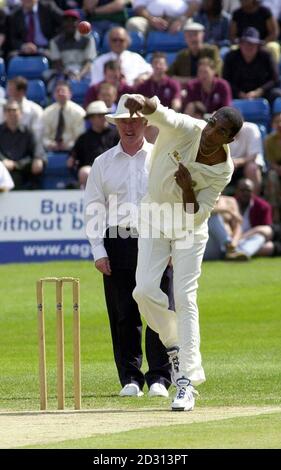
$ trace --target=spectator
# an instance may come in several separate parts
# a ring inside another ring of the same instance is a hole
[[[281,96],[281,90],[279,87],[279,79],[277,67],[270,53],[261,47],[262,42],[258,30],[251,27],[245,30],[239,42],[239,49],[230,51],[224,58],[223,77],[230,83],[232,90],[233,98],[237,98],[248,99],[265,97],[271,104],[277,96]]]
[[[267,199],[270,203],[273,209],[273,219],[275,223],[280,223],[281,195],[281,113],[278,113],[273,116],[272,122],[272,126],[273,132],[265,138],[265,154],[266,160],[269,164],[269,170],[265,190],[265,195]]]
[[[91,77],[91,86],[104,80],[104,64],[110,60],[117,60],[120,62],[122,74],[124,77],[128,85],[133,86],[134,83],[141,75],[144,79],[151,75],[152,71],[151,65],[146,62],[140,54],[128,50],[131,40],[127,31],[121,27],[115,27],[110,30],[108,39],[109,39],[110,52],[102,54],[95,59],[92,66]]]
[[[265,201],[259,197],[254,195],[254,186],[252,181],[248,179],[242,179],[238,181],[235,195],[239,208],[239,212],[243,219],[242,224],[242,237],[239,242],[239,248],[244,251],[247,255],[252,256],[252,251],[259,256],[271,256],[273,253],[273,243],[268,241],[268,236],[266,236],[258,230],[251,230],[256,227],[264,226],[266,232],[268,227],[270,231],[272,223],[272,210],[270,205]]]
[[[41,118],[42,118],[43,110],[38,104],[26,98],[28,83],[27,79],[19,76],[12,78],[7,81],[7,95],[9,99],[17,100],[21,111],[21,124],[33,131],[36,141],[39,145],[42,135]],[[1,108],[0,117],[0,122],[4,121],[3,120],[2,110]]]
[[[187,48],[178,53],[175,60],[171,65],[169,69],[168,74],[182,83],[187,83],[191,78],[195,78],[197,74],[198,60],[204,57],[208,57],[214,60],[216,67],[216,73],[219,74],[221,67],[221,61],[218,48],[214,45],[206,44],[203,42],[205,29],[203,25],[189,20],[186,23],[184,27],[185,36],[185,40],[187,44]]]
[[[8,23],[8,52],[9,56],[21,54],[29,55],[38,54],[42,54],[48,56],[49,52],[48,48],[49,42],[57,33],[62,21],[62,12],[53,1],[41,0],[22,0],[22,4],[11,13]]]
[[[182,0],[167,2],[167,0],[159,0],[156,2],[152,0],[133,0],[132,3],[135,15],[128,20],[126,27],[128,31],[138,31],[146,35],[150,30],[163,31],[167,31],[170,33],[175,33],[181,30],[184,25],[187,18],[192,17],[194,13],[198,8],[200,2],[195,0],[190,0],[186,1]]]
[[[114,147],[119,142],[119,136],[116,128],[109,125],[104,116],[110,111],[103,101],[93,101],[88,105],[85,118],[89,120],[90,124],[90,128],[84,133],[80,135],[76,141],[71,153],[68,163],[69,168],[75,167],[78,171],[78,175],[79,187],[83,189],[85,188],[88,176],[95,158],[110,148]]]
[[[199,60],[197,72],[197,78],[190,80],[187,84],[183,85],[183,92],[186,92],[186,96],[183,101],[183,110],[187,104],[193,101],[201,101],[204,105],[206,107],[207,113],[212,113],[221,107],[226,106],[230,106],[232,102],[232,94],[230,85],[226,80],[216,77],[215,62],[211,59],[206,57]]]
[[[14,188],[14,183],[9,172],[1,160],[0,163],[0,192],[3,192],[8,191]]]
[[[181,107],[181,87],[178,81],[171,78],[167,75],[168,66],[166,54],[163,52],[154,52],[152,59],[152,64],[153,72],[150,78],[149,78],[142,83],[136,87],[136,92],[150,98],[154,96],[158,96],[162,104],[175,110],[179,111]]]
[[[230,14],[226,12],[223,8],[223,0],[203,0],[201,8],[198,13],[194,15],[194,21],[202,24],[205,28],[205,33],[204,40],[208,43],[217,45],[218,47],[229,46],[230,44],[229,36]]]
[[[245,30],[250,27],[254,27],[259,33],[261,40],[263,40],[272,54],[276,62],[279,63],[280,59],[280,47],[277,41],[279,34],[279,28],[277,20],[273,15],[270,9],[260,4],[260,0],[240,0],[241,7],[234,11],[230,25],[230,38],[233,43],[242,37]]]
[[[265,169],[265,163],[263,155],[263,147],[262,136],[258,126],[253,123],[244,121],[243,127],[236,136],[233,142],[230,143],[231,154],[234,164],[235,169],[232,178],[230,185],[236,185],[237,181],[244,177],[251,180],[254,186],[254,192],[256,195],[260,194],[262,182],[262,173]]]
[[[239,206],[234,198],[226,196],[221,196],[208,222],[209,230],[209,238],[204,256],[205,260],[223,259],[230,261],[246,261],[255,255],[258,256],[265,256],[280,255],[280,228],[267,224],[254,227],[242,232],[242,227],[243,219],[240,213]],[[245,202],[249,195],[246,189],[248,180],[245,179],[240,181],[238,186],[241,185],[237,192],[241,191],[242,186],[242,196],[237,196]],[[250,204],[254,204],[253,200]]]
[[[43,134],[43,143],[46,150],[51,151],[66,151],[72,149],[74,143],[82,132],[84,131],[84,119],[85,113],[84,109],[77,104],[71,101],[71,91],[69,85],[65,82],[58,82],[55,88],[54,93],[55,102],[46,108],[44,109],[42,118]]]
[[[120,64],[117,60],[111,60],[106,62],[104,66],[104,80],[96,85],[92,85],[88,90],[85,97],[84,104],[85,109],[90,102],[94,101],[97,99],[99,88],[101,84],[106,83],[114,85],[117,89],[117,100],[118,102],[122,94],[128,93],[132,93],[133,88],[128,85],[122,76]]]
[[[234,197],[224,196],[221,195],[208,221],[208,225],[209,237],[204,255],[204,260],[217,260],[226,258],[227,260],[230,254],[230,259],[244,261],[248,260],[248,255],[239,250],[238,245],[242,230],[242,218],[239,212],[238,203]]]
[[[113,84],[107,83],[102,83],[99,88],[98,90],[97,99],[105,102],[107,108],[114,112],[116,108],[117,96],[117,88]]]
[[[272,225],[272,210],[270,205],[265,201],[259,197],[254,194],[254,186],[251,180],[243,178],[238,181],[235,194],[239,207],[239,211],[243,218],[243,224],[242,228],[244,232],[255,226],[260,225]]]
[[[20,124],[21,118],[21,113],[19,105],[16,100],[8,100],[4,107],[4,122],[0,126],[0,158],[13,179],[15,185],[15,189],[37,189],[41,186],[39,177],[43,170],[45,156],[42,154],[36,154],[36,147],[33,132],[25,128]]]
[[[81,16],[77,10],[65,10],[63,16],[62,32],[50,41],[50,57],[52,61],[53,68],[55,69],[55,76],[60,78],[80,80],[84,78],[90,78],[90,72],[92,63],[97,54],[95,42],[92,35],[80,35],[77,30],[77,26]]]
[[[97,31],[101,38],[103,38],[104,34],[113,27],[120,26],[124,26],[128,17],[126,8],[127,0],[83,0],[83,7],[84,19],[91,23],[95,31]]]

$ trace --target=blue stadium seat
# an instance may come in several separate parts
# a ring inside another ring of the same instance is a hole
[[[277,99],[276,97],[273,103],[272,110],[272,114],[274,114],[281,113],[281,97],[277,97]]]
[[[47,58],[43,56],[17,56],[12,58],[11,58],[8,64],[7,75],[8,79],[12,78],[16,76],[22,76],[28,79],[42,79],[45,71],[49,69],[49,63]]]
[[[4,62],[3,58],[0,58],[0,86],[5,86],[6,78],[5,62]]]
[[[146,49],[146,53],[157,51],[176,52],[187,47],[184,37],[184,32],[181,31],[177,33],[173,34],[165,32],[156,31],[152,31],[147,34]]]
[[[84,79],[79,81],[75,80],[70,80],[69,82],[72,93],[72,100],[76,103],[80,105],[83,105],[84,99],[87,91],[90,85],[90,80],[86,79]]]
[[[270,123],[271,113],[269,103],[266,99],[262,98],[253,99],[249,100],[245,99],[234,99],[232,103],[234,107],[240,111],[246,121],[254,122],[254,123],[263,125],[268,129]]]
[[[74,178],[67,167],[68,152],[47,152],[48,162],[44,170],[42,181],[42,189],[64,189],[68,185],[74,182]]]
[[[128,49],[133,52],[136,52],[143,55],[145,47],[145,42],[144,35],[140,32],[129,32],[129,34],[131,38],[131,43]],[[110,51],[109,43],[108,38],[109,32],[108,32],[104,35],[101,49],[101,53],[105,53]]]
[[[177,53],[178,52],[166,52],[167,61],[169,66],[173,63],[176,57]],[[149,52],[151,53],[146,54],[145,59],[147,62],[151,63],[152,61],[153,52]]]
[[[47,103],[47,94],[45,85],[43,81],[39,79],[28,80],[27,97],[28,99],[33,101],[40,105],[40,106],[45,107]]]

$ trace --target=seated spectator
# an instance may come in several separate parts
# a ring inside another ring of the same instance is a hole
[[[238,181],[236,189],[235,196],[238,203],[239,211],[243,219],[242,224],[242,235],[239,244],[239,249],[243,251],[246,255],[251,256],[254,254],[262,256],[271,256],[274,250],[272,244],[264,234],[250,230],[258,226],[272,227],[272,208],[267,202],[254,194],[254,186],[252,181],[248,179],[242,179]]]
[[[208,221],[209,237],[204,255],[204,260],[216,260],[228,258],[229,254],[232,259],[248,261],[248,257],[246,254],[239,250],[238,245],[242,231],[242,217],[241,217],[236,199],[232,197],[221,195]]]
[[[106,113],[111,112],[103,101],[93,101],[87,108],[85,118],[89,120],[90,124],[90,128],[84,133],[79,136],[71,152],[71,155],[68,161],[69,168],[75,168],[78,172],[79,187],[83,189],[85,188],[88,176],[95,158],[110,148],[116,146],[119,140],[119,135],[115,127],[109,125],[105,118]]]
[[[271,104],[277,96],[281,96],[281,90],[279,86],[279,79],[277,67],[270,53],[261,47],[262,41],[260,40],[259,31],[251,27],[244,31],[239,43],[239,48],[236,50],[232,50],[224,56],[223,77],[230,83],[232,90],[233,98],[237,98],[248,99],[265,97]]]
[[[156,95],[160,100],[162,105],[166,106],[175,110],[179,111],[181,107],[181,87],[178,81],[173,79],[167,75],[168,66],[166,54],[163,52],[154,52],[152,58],[152,63],[153,72],[150,78],[149,78],[136,87],[136,92],[150,98]]]
[[[240,0],[241,7],[233,12],[230,27],[230,38],[233,44],[234,43],[241,38],[246,28],[253,27],[259,32],[261,40],[263,40],[272,54],[276,63],[279,63],[280,59],[280,45],[278,44],[279,28],[277,20],[273,15],[270,9],[260,4],[260,0]]]
[[[44,109],[42,117],[43,137],[43,145],[47,151],[64,151],[71,150],[79,135],[85,130],[84,123],[85,110],[80,106],[72,101],[71,100],[71,91],[68,83],[64,82],[58,82],[55,88],[54,93],[55,102],[46,108]]]
[[[104,66],[104,80],[96,85],[92,85],[88,90],[85,97],[84,104],[85,109],[90,102],[97,100],[99,88],[102,84],[107,83],[113,85],[117,88],[117,93],[116,106],[122,94],[129,93],[133,93],[133,87],[128,86],[122,75],[121,70],[120,63],[116,60],[111,60],[106,62]]]
[[[250,122],[244,121],[242,128],[229,145],[235,169],[230,184],[236,186],[237,181],[244,177],[251,180],[254,185],[254,194],[260,194],[262,182],[262,174],[265,169],[265,163],[263,155],[263,145],[261,133],[257,125]]]
[[[192,17],[194,13],[199,7],[200,2],[195,0],[187,0],[189,1],[180,0],[167,2],[167,0],[133,0],[132,3],[134,14],[128,21],[126,27],[127,31],[139,31],[145,35],[150,31],[166,31],[170,33],[175,33],[183,29],[183,27],[187,18]]]
[[[207,43],[216,45],[220,48],[224,46],[229,46],[230,44],[229,36],[230,14],[226,12],[223,8],[223,0],[203,0],[202,5],[198,13],[193,16],[194,21],[202,24],[205,28],[205,34],[204,39]]]
[[[80,19],[80,15],[78,11],[74,10],[65,10],[63,14],[62,32],[50,41],[50,58],[52,62],[52,66],[55,71],[49,72],[52,79],[56,78],[65,79],[71,79],[80,80],[84,78],[90,78],[90,72],[92,63],[97,54],[96,49],[95,41],[92,35],[80,35],[77,29],[77,26]]]
[[[7,97],[18,102],[21,112],[21,124],[33,131],[36,141],[36,143],[40,143],[42,137],[41,118],[43,113],[43,109],[36,103],[26,98],[28,83],[27,79],[23,77],[18,76],[10,79],[7,82]],[[0,122],[4,122],[3,121],[4,116],[0,107]]]
[[[49,52],[49,42],[57,33],[60,27],[62,20],[62,12],[53,1],[22,0],[20,5],[13,11],[9,17],[8,24],[8,42],[7,47],[9,56],[19,55],[17,54],[25,55],[42,54],[48,56]]]
[[[16,100],[8,100],[4,107],[4,122],[0,126],[0,159],[6,168],[10,173],[15,185],[15,189],[38,189],[40,186],[40,175],[43,171],[45,155],[36,153],[36,149],[35,140],[32,131],[25,128],[20,124],[21,118],[21,113],[19,105]]]
[[[215,61],[216,73],[219,74],[221,67],[221,60],[218,47],[214,45],[207,44],[203,42],[205,29],[204,26],[198,23],[188,20],[184,26],[185,40],[187,44],[187,48],[178,53],[175,60],[169,68],[168,73],[169,75],[178,80],[183,84],[188,82],[191,78],[195,78],[197,74],[198,61],[204,57],[208,57]]]
[[[132,87],[139,76],[146,78],[151,75],[152,71],[151,65],[145,61],[143,57],[139,54],[128,50],[131,40],[131,39],[127,31],[121,27],[115,27],[110,30],[108,39],[109,39],[110,52],[102,54],[95,59],[92,65],[91,76],[91,86],[104,80],[104,64],[110,60],[117,60],[120,62],[122,74],[128,85]]]
[[[197,78],[191,80],[186,84],[182,86],[183,94],[183,110],[187,104],[193,101],[201,101],[204,105],[206,107],[207,113],[212,113],[224,106],[230,106],[232,103],[232,94],[230,84],[225,80],[216,76],[215,64],[213,60],[206,57],[199,60],[197,72]]]
[[[102,83],[99,87],[97,97],[98,100],[104,101],[107,107],[107,108],[111,110],[111,112],[114,112],[116,108],[117,98],[117,88],[113,84],[107,83]]]
[[[221,196],[208,222],[209,232],[209,237],[204,255],[204,260],[213,260],[224,259],[228,261],[247,261],[254,256],[279,256],[281,253],[281,226],[266,224],[254,227],[242,232],[242,219],[237,202],[233,197]]]
[[[9,172],[5,166],[4,165],[2,161],[0,161],[0,192],[3,192],[8,191],[14,188],[14,183]]]
[[[265,138],[265,154],[266,160],[269,164],[269,168],[265,190],[265,196],[271,205],[273,209],[273,219],[275,223],[280,222],[281,208],[281,113],[273,115],[272,123],[272,127],[273,131]]]
[[[124,26],[126,22],[128,17],[126,8],[127,0],[84,0],[82,9],[84,15],[84,19],[90,22],[95,31],[97,31],[101,38],[103,38],[104,34],[113,27],[118,26]]]

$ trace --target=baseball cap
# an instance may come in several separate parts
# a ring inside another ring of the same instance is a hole
[[[70,17],[80,20],[80,14],[77,10],[73,9],[68,9],[63,12],[63,16],[66,17]]]

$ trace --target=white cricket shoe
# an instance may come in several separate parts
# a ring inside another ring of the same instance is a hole
[[[195,396],[199,394],[194,388],[191,383],[189,379],[183,377],[177,380],[177,392],[171,407],[172,411],[193,411],[195,404]]]
[[[148,394],[149,397],[153,397],[157,396],[162,397],[169,397],[169,395],[168,391],[164,385],[156,382],[157,383],[153,383],[150,387]]]
[[[134,383],[129,383],[131,384],[126,384],[122,389],[119,394],[119,396],[123,397],[127,396],[132,396],[139,397],[143,396],[143,392],[140,389],[138,385]]]

